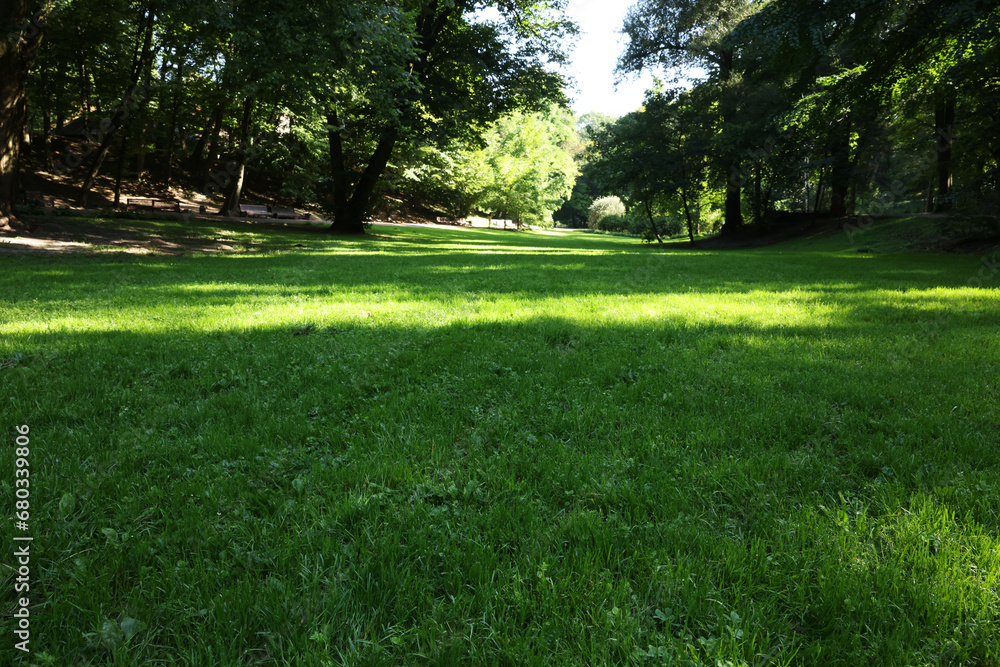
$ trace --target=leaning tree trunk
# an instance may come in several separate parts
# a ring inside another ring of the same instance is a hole
[[[248,97],[244,99],[243,112],[240,129],[241,143],[237,161],[237,174],[231,174],[232,178],[227,185],[225,201],[219,212],[220,215],[231,217],[238,217],[240,202],[245,181],[246,167],[250,146],[250,124],[255,99]]]
[[[145,31],[143,44],[140,58],[133,72],[129,93],[116,110],[112,118],[107,133],[102,138],[82,188],[79,203],[81,207],[86,207],[88,202],[89,194],[95,183],[102,164],[110,149],[119,129],[132,110],[140,101],[137,97],[139,90],[139,78],[145,67],[145,62],[152,62],[152,36],[156,13],[155,6],[151,5],[147,13]]]
[[[682,185],[681,190],[682,200],[686,218],[690,242],[693,246],[695,243],[695,230],[689,204],[689,199],[686,186]]]
[[[6,0],[0,8],[0,25],[16,28],[12,32],[6,27],[0,35],[0,229],[9,229],[14,219],[14,210],[18,189],[18,165],[20,144],[23,137],[26,118],[25,84],[28,71],[41,40],[45,16],[38,2],[30,3],[26,0]]]
[[[663,238],[656,224],[655,219],[652,213],[651,206],[648,198],[643,201],[644,208],[651,226],[651,229],[659,244],[663,244]]]

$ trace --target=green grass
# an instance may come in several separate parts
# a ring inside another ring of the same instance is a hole
[[[894,217],[882,219],[861,215],[843,222],[840,230],[834,233],[819,232],[784,244],[785,249],[831,252],[848,251],[883,253],[906,253],[935,251],[948,244],[979,236],[996,236],[997,229],[971,220],[952,217],[922,215]]]
[[[173,257],[116,253],[4,257],[0,283],[0,402],[10,445],[16,423],[31,426],[32,649],[19,664],[336,665],[342,664],[997,665],[1000,654],[1000,405],[1000,297],[995,285],[971,289],[979,258],[804,250],[791,246],[720,252],[661,249],[628,239],[583,234],[375,227],[374,238],[340,239],[309,233],[150,222],[155,233],[237,237],[246,252]],[[14,501],[13,447],[0,461],[1,497]],[[6,591],[15,585],[8,555],[1,570]]]

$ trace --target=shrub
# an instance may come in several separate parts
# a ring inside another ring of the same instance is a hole
[[[669,218],[658,218],[657,223],[658,227],[663,235],[667,237],[672,237],[680,235],[685,232],[685,225],[680,219],[673,217]]]
[[[610,232],[623,232],[627,230],[629,226],[629,221],[624,215],[616,214],[609,214],[601,218],[597,224],[597,229],[601,231]]]
[[[642,237],[645,241],[650,242],[656,239],[656,234],[653,229],[648,217],[642,216],[638,216],[630,220],[628,230],[630,234]],[[665,238],[676,236],[684,232],[684,227],[681,221],[677,218],[655,217],[656,228],[660,235]]]
[[[589,207],[587,225],[592,230],[599,229],[598,225],[602,219],[609,215],[624,216],[626,212],[624,205],[617,196],[609,196],[595,199]]]

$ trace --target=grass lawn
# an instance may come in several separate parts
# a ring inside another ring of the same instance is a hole
[[[969,287],[980,266],[978,256],[862,254],[837,236],[822,251],[793,244],[745,251],[695,251],[591,234],[377,227],[367,239],[339,239],[313,233],[158,222],[147,231],[228,238],[232,252],[136,255],[106,249],[60,256],[0,256],[0,414],[8,446],[0,464],[2,499],[15,501],[15,425],[30,426],[31,655],[16,651],[8,628],[0,653],[26,665],[636,664],[641,665],[1000,665],[1000,291],[1000,281]],[[15,587],[14,530],[5,528],[4,591]],[[17,595],[4,593],[1,612],[10,629]]]

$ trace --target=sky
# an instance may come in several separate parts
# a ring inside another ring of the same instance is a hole
[[[633,4],[635,0],[571,0],[568,4],[568,15],[579,24],[581,34],[571,55],[572,64],[566,73],[576,79],[577,91],[571,91],[572,109],[578,116],[591,111],[598,111],[616,116],[620,116],[637,109],[641,106],[645,90],[652,87],[652,74],[644,71],[638,78],[631,74],[616,87],[614,71],[619,57],[624,49],[625,39],[621,31],[627,9]]]

